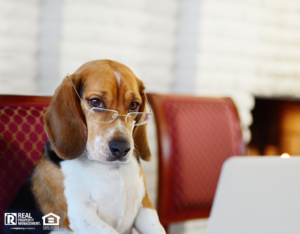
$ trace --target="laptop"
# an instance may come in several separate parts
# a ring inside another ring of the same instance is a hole
[[[207,234],[300,234],[300,157],[293,157],[285,159],[278,157],[233,157],[229,159],[224,163],[217,188],[210,217],[208,223]]]

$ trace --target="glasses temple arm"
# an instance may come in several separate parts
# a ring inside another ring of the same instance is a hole
[[[151,108],[150,107],[151,107],[148,101],[147,96],[144,92],[146,103],[149,105],[149,110],[150,108],[149,112],[152,114],[153,114]]]
[[[82,100],[75,87],[68,73],[67,76],[70,80],[73,87],[77,95],[80,100],[81,102]],[[89,111],[89,110],[84,103],[83,104],[87,111]]]

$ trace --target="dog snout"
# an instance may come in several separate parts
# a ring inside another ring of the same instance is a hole
[[[128,141],[120,140],[109,141],[109,148],[111,152],[115,157],[120,158],[124,156],[129,152],[131,147],[130,148],[130,143]]]

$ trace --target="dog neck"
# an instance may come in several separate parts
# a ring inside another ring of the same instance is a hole
[[[128,163],[106,163],[88,159],[87,155],[84,153],[79,157],[72,160],[66,160],[60,163],[62,171],[65,177],[64,184],[66,189],[64,193],[69,207],[72,209],[78,210],[78,212],[83,212],[82,209],[89,210],[89,207],[94,207],[97,211],[98,216],[107,223],[121,233],[124,233],[126,230],[131,228],[138,211],[141,205],[142,200],[145,195],[145,185],[142,177],[140,173],[141,169],[136,157],[132,157]],[[87,207],[79,207],[78,202],[73,202],[74,197],[80,197],[82,204],[87,204]],[[134,190],[127,188],[135,188]]]

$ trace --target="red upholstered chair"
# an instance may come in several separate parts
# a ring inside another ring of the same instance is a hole
[[[44,129],[43,116],[47,107],[51,101],[51,97],[26,96],[0,95],[0,208],[1,212],[0,219],[0,229],[1,231],[4,220],[3,213],[7,208],[33,169],[35,164],[39,158],[47,138]]]
[[[241,132],[239,119],[236,108],[231,99],[227,98],[209,98],[190,96],[148,94],[147,96],[154,113],[157,129],[159,156],[158,205],[158,215],[163,226],[167,229],[169,224],[173,222],[179,222],[191,219],[202,218],[209,216],[218,180],[222,164],[225,160],[231,156],[245,154],[245,149]]]

